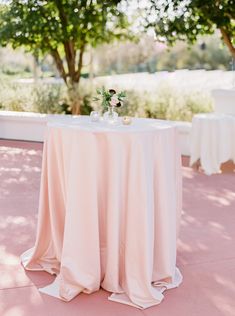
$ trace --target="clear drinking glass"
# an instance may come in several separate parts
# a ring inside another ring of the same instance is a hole
[[[98,111],[91,111],[90,114],[90,118],[92,122],[98,122],[100,120],[100,116]]]

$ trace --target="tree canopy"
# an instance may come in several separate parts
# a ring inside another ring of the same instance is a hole
[[[24,45],[27,49],[35,54],[42,54],[49,53],[53,58],[60,74],[64,81],[69,87],[77,85],[80,80],[83,61],[83,57],[86,47],[90,46],[94,46],[104,42],[111,42],[115,37],[119,39],[127,35],[127,22],[124,14],[119,10],[118,5],[121,0],[111,0],[107,1],[95,0],[11,0],[0,7],[0,43],[3,47],[10,43],[14,48]],[[72,112],[79,112],[79,105],[77,104],[77,109]]]
[[[24,46],[36,56],[48,54],[52,56],[60,75],[68,87],[73,113],[80,113],[80,107],[78,88],[82,70],[84,53],[87,48],[103,43],[108,43],[115,39],[120,39],[130,37],[130,32],[128,19],[130,14],[122,8],[131,9],[134,13],[132,17],[136,18],[137,3],[139,3],[141,15],[140,19],[144,24],[145,29],[154,29],[157,39],[166,39],[171,45],[177,40],[186,40],[190,43],[195,42],[199,35],[211,34],[219,28],[222,38],[235,59],[235,0],[125,0],[9,0],[5,0],[0,3],[0,45],[5,46],[9,44],[15,47]]]
[[[149,4],[147,9],[146,22],[145,26],[148,27],[154,28],[156,35],[158,39],[167,38],[168,43],[172,44],[177,40],[186,40],[190,43],[194,43],[199,35],[213,34],[216,29],[219,29],[224,42],[229,49],[233,57],[235,58],[235,0],[158,0],[160,1],[153,0],[149,0]]]

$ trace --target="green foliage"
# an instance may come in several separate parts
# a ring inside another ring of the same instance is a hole
[[[98,0],[94,1],[86,0],[82,1],[72,0],[11,0],[6,4],[0,6],[0,44],[3,46],[10,44],[15,48],[21,46],[25,47],[37,57],[40,55],[50,54],[54,60],[55,64],[60,75],[69,88],[74,84],[78,85],[80,81],[82,69],[84,53],[87,47],[95,46],[105,42],[110,42],[115,38],[120,39],[129,36],[127,29],[128,24],[126,16],[119,10],[118,5],[121,0],[114,0],[104,1]],[[73,100],[77,113],[81,112],[78,106],[79,100]],[[72,109],[73,111],[73,104],[71,104]]]
[[[33,111],[41,113],[54,114],[72,114],[71,108],[70,108],[68,96],[66,92],[67,92],[64,85],[56,84],[37,84],[33,89],[32,93],[34,97],[33,101],[32,106]],[[83,86],[79,92],[81,100],[81,115],[89,115],[93,109],[91,106],[91,95],[87,89]]]
[[[88,43],[93,46],[103,42],[112,40],[114,35],[120,38],[123,34],[122,29],[125,25],[126,21],[124,17],[117,8],[118,1],[97,1],[57,0],[50,1],[30,0],[22,1],[20,0],[11,0],[9,5],[2,6],[1,12],[0,35],[2,45],[6,45],[12,43],[14,47],[23,46],[27,46],[29,50],[34,51],[50,52],[66,42],[71,40],[77,49]],[[117,26],[116,31],[112,30],[112,26]]]
[[[235,1],[233,0],[214,1],[208,0],[188,0],[190,1],[172,0],[160,1],[150,0],[150,6],[147,10],[146,19],[146,23],[147,27],[154,28],[156,35],[158,39],[166,38],[169,44],[174,44],[176,40],[186,40],[190,43],[194,43],[199,35],[212,34],[214,33],[215,29],[220,29],[224,42],[228,47],[232,55],[235,57],[235,11]]]
[[[191,91],[185,92],[179,91],[173,87],[169,86],[168,83],[160,86],[156,94],[152,95],[146,95],[147,100],[145,100],[145,116],[149,118],[154,118],[171,120],[178,121],[191,121],[194,114],[199,113],[212,111],[212,101],[209,95],[200,91]]]
[[[222,46],[217,36],[211,36],[209,37],[203,37],[198,40],[190,49],[188,49],[186,43],[181,42],[177,42],[175,46],[168,51],[164,51],[160,52],[158,56],[157,67],[158,70],[168,70],[172,71],[176,69],[202,69],[211,70],[220,69],[222,70],[231,69],[231,56],[226,48]],[[205,49],[202,49],[202,44]]]
[[[86,94],[82,96],[81,111],[81,115],[90,115],[90,113],[93,109],[93,107],[91,105],[91,95],[87,94]]]
[[[34,112],[52,114],[71,114],[68,97],[65,85],[55,84],[44,84],[39,82],[38,84],[25,84],[13,83],[6,80],[0,80],[0,108],[4,110],[17,111],[28,112],[26,111]],[[92,93],[87,89],[87,85],[83,85],[80,92],[81,102],[81,114],[88,115],[93,109],[91,105]]]
[[[23,69],[20,66],[12,64],[13,65],[3,65],[2,69],[2,73],[8,76],[25,75],[25,73],[29,72],[27,68]]]
[[[65,97],[66,95],[62,86],[53,84],[52,85],[38,84],[33,89],[34,100],[33,101],[33,107],[34,111],[41,113],[54,114],[56,113],[67,114],[68,103],[67,105],[66,103],[66,99]]]
[[[130,90],[126,92],[126,97],[123,103],[123,106],[117,109],[119,115],[124,115],[173,120],[181,120],[190,121],[195,113],[208,112],[212,111],[212,100],[207,94],[200,91],[188,91],[182,92],[166,83],[159,86],[158,90],[146,93]],[[4,110],[23,111],[58,114],[70,114],[65,86],[49,84],[28,85],[20,84],[13,84],[5,81],[0,83],[0,108]],[[99,102],[94,103],[93,98],[95,91],[91,90],[85,80],[81,82],[80,92],[81,100],[81,114],[88,115],[94,109],[103,112],[104,108]]]
[[[16,53],[12,48],[8,46],[4,48],[0,47],[0,75],[2,79],[3,74],[6,78],[7,76],[16,77],[28,77],[30,74],[32,67],[33,62],[33,58],[29,54],[25,54],[25,53],[22,49],[18,49]]]
[[[180,91],[172,86],[168,83],[164,83],[158,87],[157,91],[147,92],[140,92],[132,90],[126,91],[126,99],[122,107],[118,108],[119,115],[128,115],[134,117],[142,117],[162,119],[173,120],[190,121],[195,113],[212,112],[212,99],[207,93],[200,91]],[[101,104],[95,109],[101,112],[104,111]]]
[[[5,80],[4,81],[0,80],[0,106],[2,109],[16,111],[28,111],[33,110],[33,106],[32,95],[33,91],[31,86],[25,86],[27,85],[22,86],[17,84],[11,83]]]
[[[118,73],[148,72],[156,72],[156,61],[158,50],[158,45],[151,36],[143,35],[138,42],[134,41],[116,42],[111,45],[106,44],[99,47],[95,50],[94,58],[96,62],[97,67],[97,71],[100,75]]]
[[[143,36],[140,42],[137,43],[129,41],[113,45],[103,45],[94,51],[94,62],[96,66],[95,71],[97,76],[127,73],[146,72],[153,73],[160,70],[165,70],[172,71],[176,69],[203,69],[212,70],[216,69],[227,70],[231,70],[231,56],[227,48],[221,42],[218,32],[212,36],[205,36],[199,37],[196,43],[189,48],[187,43],[180,41],[176,42],[174,47],[167,47],[161,43],[157,42],[150,36]]]
[[[110,106],[110,102],[112,101],[112,97],[116,96],[117,100],[118,105],[115,106],[120,106],[123,102],[123,101],[126,96],[125,90],[118,93],[113,89],[106,90],[104,86],[100,89],[98,89],[96,90],[97,94],[99,97],[95,97],[94,96],[93,101],[101,101],[101,105],[105,108],[109,106]]]
[[[130,90],[126,92],[126,99],[123,104],[123,106],[118,109],[118,111],[119,115],[124,116],[129,116],[133,117],[137,116],[141,117],[145,117],[145,111],[146,101],[147,103],[149,102],[144,93],[142,94],[138,93],[135,91],[130,91]]]

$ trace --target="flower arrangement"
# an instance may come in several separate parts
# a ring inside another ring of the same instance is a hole
[[[102,106],[105,107],[118,107],[122,106],[124,98],[126,97],[126,95],[125,91],[122,91],[118,93],[113,89],[105,90],[104,86],[100,89],[95,90],[97,91],[98,97],[94,97],[93,101],[102,101]]]

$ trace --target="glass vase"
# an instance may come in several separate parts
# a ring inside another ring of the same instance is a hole
[[[114,124],[117,123],[118,119],[118,114],[115,110],[113,106],[109,106],[107,111],[104,113],[103,117],[104,121],[110,124]]]

